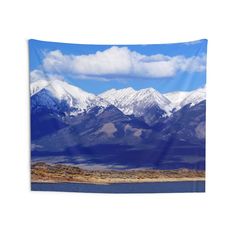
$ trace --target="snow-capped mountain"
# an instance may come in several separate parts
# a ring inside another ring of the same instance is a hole
[[[31,101],[33,108],[46,107],[53,110],[62,110],[66,112],[70,115],[75,115],[86,111],[96,106],[102,107],[106,107],[110,104],[103,99],[93,94],[87,92],[75,86],[69,84],[64,81],[58,80],[51,81],[44,81],[46,82],[38,81],[34,82],[31,86]]]
[[[35,94],[45,87],[49,84],[49,82],[45,80],[38,80],[36,81],[31,83],[30,86],[30,92],[31,96]]]
[[[130,88],[120,89],[119,90],[113,89],[109,90],[99,95],[99,96],[103,98],[121,110],[124,114],[129,115],[142,116],[145,114],[145,110],[148,108],[154,107],[154,106],[158,107],[162,110],[168,115],[170,114],[171,108],[171,102],[164,96],[153,88],[142,89],[137,91],[132,88],[128,87]]]
[[[184,107],[186,105],[190,104],[190,107],[194,106],[206,99],[206,93],[205,86],[204,88],[200,88],[191,92],[180,104],[180,107]]]
[[[182,91],[174,91],[176,92],[172,92],[164,94],[164,96],[168,98],[171,102],[171,106],[174,107],[172,108],[178,110],[180,107],[180,103],[192,92]]]
[[[206,99],[206,95],[205,86],[204,88],[200,88],[192,91],[180,91],[172,92],[164,94],[164,96],[168,98],[171,102],[171,105],[174,110],[175,111],[179,110],[186,105],[190,104],[190,106],[192,106],[196,105],[202,101]]]
[[[128,88],[120,89],[119,90],[115,89],[111,89],[99,95],[99,96],[112,104],[121,110],[124,114],[128,115],[132,115],[133,113],[132,106],[131,108],[130,102],[134,101],[136,93],[136,92],[133,88],[129,87]]]
[[[96,162],[108,164],[118,163],[132,167],[136,167],[137,161],[144,164],[149,163],[156,168],[161,168],[173,162],[173,168],[189,168],[199,166],[200,169],[203,164],[201,159],[205,152],[205,100],[205,88],[189,92],[180,92],[170,93],[165,96],[152,88],[142,89],[137,91],[132,88],[118,89],[120,90],[113,89],[106,91],[98,96],[87,92],[77,87],[60,80],[44,81],[39,80],[31,83],[31,125],[32,157],[45,159],[45,155],[49,156],[58,155],[68,158],[68,163],[77,163],[77,159],[73,157],[84,155],[88,159],[89,163]],[[189,162],[189,153],[194,154]],[[159,160],[167,161],[161,164]],[[178,106],[178,110],[172,109]],[[183,160],[179,161],[182,156]]]
[[[190,103],[190,107],[199,103],[205,99],[205,88],[201,88],[190,92],[183,91],[179,91],[163,94],[152,88],[136,90],[130,87],[122,89],[110,89],[97,96],[91,93],[89,93],[75,86],[71,85],[64,81],[58,80],[47,81],[45,80],[37,80],[39,81],[32,82],[30,86],[32,110],[37,109],[46,108],[53,111],[61,112],[65,114],[75,116],[96,107],[105,108],[110,105],[113,105],[121,111],[125,115],[133,115],[136,117],[141,117],[147,124],[152,125],[157,122],[161,118],[167,117]]]

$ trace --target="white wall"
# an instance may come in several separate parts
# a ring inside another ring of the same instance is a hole
[[[235,216],[231,214],[236,212],[235,198],[236,139],[235,135],[236,127],[235,104],[236,100],[235,85],[236,76],[235,69],[236,40],[235,31],[236,14],[233,0],[216,1],[204,0],[164,0],[120,1],[105,0],[93,1],[89,0],[83,1],[76,0],[52,1],[45,0],[35,1],[22,1],[2,0],[0,4],[0,58],[1,62],[0,71],[0,107],[1,111],[0,120],[1,153],[0,176],[0,199],[0,234],[5,236],[12,235],[36,236],[49,235],[115,235],[176,235],[235,235],[236,231],[234,224]],[[207,131],[207,192],[203,194],[173,194],[117,195],[40,192],[30,192],[29,179],[29,115],[28,92],[28,59],[27,42],[28,38],[76,43],[101,43],[105,44],[120,43],[155,43],[178,42],[205,38],[209,38],[208,57],[208,78]]]

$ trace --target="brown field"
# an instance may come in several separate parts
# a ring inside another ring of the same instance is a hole
[[[85,170],[75,166],[63,165],[59,164],[53,165],[42,163],[36,163],[31,165],[31,181],[35,183],[41,183],[45,182],[52,183],[63,183],[67,182],[76,183],[106,184],[115,183],[130,183],[153,182],[161,182],[184,181],[201,181],[205,180],[205,171],[199,171],[186,169],[170,170],[124,170],[120,171],[116,170]]]

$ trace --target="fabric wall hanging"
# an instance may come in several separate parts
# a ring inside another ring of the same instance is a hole
[[[61,191],[125,193],[172,192],[205,192],[205,119],[206,99],[205,95],[207,40],[203,39],[193,42],[170,44],[136,45],[88,45],[47,42],[29,39],[30,67],[31,141],[31,189],[38,191]]]

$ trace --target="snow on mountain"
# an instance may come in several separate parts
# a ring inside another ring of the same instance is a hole
[[[42,106],[46,106],[49,108],[53,109],[63,105],[68,107],[70,111],[70,115],[75,115],[81,113],[90,109],[96,106],[102,107],[106,107],[110,104],[103,99],[91,93],[86,92],[83,90],[75,86],[69,84],[64,81],[58,80],[53,80],[46,83],[39,82],[37,86],[33,83],[32,90],[32,94],[31,98],[37,97],[37,105]]]
[[[30,86],[30,92],[31,96],[35,94],[45,87],[49,84],[49,82],[45,80],[38,80],[36,81],[31,83]]]
[[[180,107],[184,107],[186,105],[190,104],[190,107],[194,106],[206,99],[206,93],[205,86],[204,88],[200,88],[191,92],[180,104]]]
[[[118,89],[113,89],[106,91],[98,96],[100,97],[111,103],[111,104],[115,106],[123,112],[124,114],[129,115],[133,114],[133,110],[131,104],[130,104],[135,98],[136,92],[133,88],[130,87],[123,89],[116,90]]]
[[[164,96],[168,98],[171,102],[172,107],[177,109],[182,101],[192,92],[180,91],[174,91],[176,92],[172,92],[164,94]]]
[[[150,108],[155,106],[160,108],[162,110],[168,115],[170,115],[170,112],[172,108],[170,104],[170,101],[160,93],[154,89],[152,88],[142,89],[137,91],[132,88],[128,87],[130,88],[120,89],[119,90],[113,89],[109,90],[99,95],[102,99],[103,98],[115,106],[119,109],[125,114],[128,115],[143,116],[145,113],[146,109]]]
[[[205,100],[205,88],[201,88],[196,90],[190,91],[177,91],[164,94],[164,96],[168,98],[171,102],[171,105],[175,111],[176,111],[188,104],[192,104],[190,105],[193,106],[199,103],[204,100]]]
[[[147,111],[149,114],[149,118],[150,122],[155,120],[159,116],[169,116],[174,112],[189,104],[193,106],[205,100],[205,87],[189,92],[183,91],[179,91],[163,94],[160,93],[152,88],[136,90],[130,87],[122,89],[111,89],[97,96],[91,93],[89,93],[75,86],[71,85],[64,81],[58,80],[47,81],[45,80],[37,80],[39,81],[32,82],[30,86],[31,97],[33,98],[33,106],[43,106],[52,109],[60,109],[59,107],[67,108],[69,115],[76,115],[97,106],[103,108],[104,108],[112,104],[126,115],[133,115],[137,117],[148,116]]]

